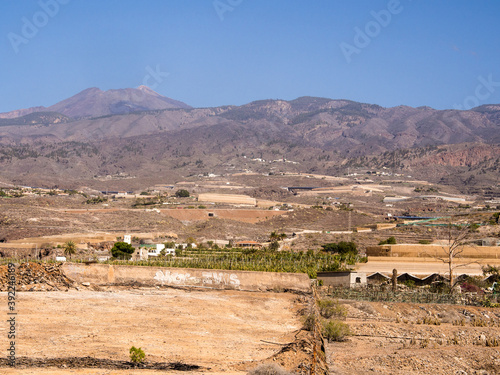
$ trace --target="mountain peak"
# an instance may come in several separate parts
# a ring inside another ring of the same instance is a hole
[[[140,86],[136,88],[138,89],[135,90],[140,90],[142,92],[147,93],[151,95],[156,95],[154,96],[162,97],[162,95],[161,95],[152,89],[147,86],[143,85]]]
[[[88,88],[73,96],[47,108],[47,110],[57,112],[73,118],[94,117],[144,111],[177,108],[192,108],[186,104],[163,96],[154,91],[146,86],[140,86],[136,89],[132,88],[122,89],[112,89],[104,91],[96,87]]]

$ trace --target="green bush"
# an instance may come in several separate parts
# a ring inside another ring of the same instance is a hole
[[[397,242],[396,243],[396,238],[393,236],[392,236],[387,239],[382,241],[380,241],[378,245],[392,244],[396,244]]]
[[[490,225],[500,224],[500,212],[496,212],[498,213],[493,214],[489,221]]]
[[[410,289],[414,289],[415,287],[415,281],[413,280],[407,280],[403,282],[403,286],[404,285]]]
[[[129,351],[130,355],[130,360],[134,363],[139,363],[143,362],[145,358],[145,354],[144,352],[141,348],[137,348],[133,346],[132,346]]]
[[[175,196],[181,198],[185,198],[190,197],[190,192],[184,189],[181,189],[176,191]]]
[[[350,330],[348,325],[340,321],[336,320],[331,320],[324,323],[323,326],[323,335],[329,342],[334,341],[346,341],[346,336],[350,335]]]
[[[347,309],[343,306],[337,301],[330,299],[318,300],[318,306],[320,314],[323,318],[329,319],[333,316],[338,318],[345,319],[347,315]]]
[[[107,201],[107,199],[106,197],[96,196],[98,197],[90,198],[84,203],[89,204],[96,204],[103,203]]]
[[[472,223],[471,225],[470,223],[470,231],[473,232],[479,232],[480,225],[476,223]]]

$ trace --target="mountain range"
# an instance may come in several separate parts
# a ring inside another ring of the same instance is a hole
[[[184,103],[164,97],[143,85],[141,88],[103,91],[91,88],[47,108],[37,107],[0,114],[0,179],[26,183],[32,179],[45,184],[57,183],[98,185],[98,176],[113,176],[124,175],[138,177],[115,184],[137,184],[170,181],[194,174],[250,170],[266,172],[290,171],[340,173],[349,167],[378,167],[391,165],[393,169],[410,171],[414,174],[432,175],[435,181],[459,186],[464,191],[472,189],[470,176],[476,176],[474,168],[481,165],[484,178],[474,180],[474,187],[499,184],[500,105],[486,105],[464,111],[402,106],[386,108],[377,105],[325,98],[303,97],[293,100],[262,100],[239,106],[225,106],[210,108],[193,108]],[[440,162],[445,168],[434,168],[436,164],[423,161],[445,156]],[[261,163],[251,159],[290,161],[294,163]],[[424,171],[437,170],[436,175]]]
[[[109,115],[120,114],[157,109],[182,108],[187,109],[191,107],[184,103],[162,96],[149,88],[145,86],[140,86],[136,89],[128,88],[103,91],[98,88],[89,88],[67,99],[61,101],[49,107],[40,106],[3,113],[0,113],[0,119],[11,119],[37,112],[54,112],[62,114],[71,118],[88,118]]]

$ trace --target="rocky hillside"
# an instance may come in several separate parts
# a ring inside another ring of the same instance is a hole
[[[132,175],[147,179],[165,179],[161,175],[175,176],[248,170],[263,172],[293,171],[339,173],[353,167],[376,168],[384,167],[423,175],[434,180],[456,184],[457,175],[461,182],[480,177],[488,185],[498,174],[498,145],[500,141],[500,105],[483,106],[468,111],[436,110],[427,107],[413,108],[404,106],[389,108],[343,100],[305,97],[290,101],[268,100],[253,102],[246,105],[196,109],[183,107],[177,102],[168,104],[164,98],[146,88],[141,88],[152,107],[156,101],[176,107],[144,110],[137,99],[130,107],[127,101],[139,93],[135,89],[102,91],[91,88],[55,106],[58,113],[67,113],[64,117],[54,116],[54,121],[31,121],[16,119],[3,119],[0,125],[0,159],[3,175],[16,176],[24,181],[37,176],[36,181],[52,180],[81,181],[103,175]],[[91,114],[90,107],[93,114],[129,110],[134,113],[109,114],[91,118],[74,118]],[[96,100],[100,96],[114,100]]]

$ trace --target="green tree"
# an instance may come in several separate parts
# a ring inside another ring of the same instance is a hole
[[[268,247],[269,250],[272,251],[277,251],[279,248],[279,241],[280,241],[286,238],[288,236],[284,233],[282,233],[280,234],[275,231],[274,231],[270,233],[269,238],[270,243]]]
[[[143,350],[141,348],[137,348],[133,346],[132,346],[129,351],[130,355],[130,358],[133,363],[139,363],[143,362],[145,358],[145,354]]]
[[[357,255],[358,253],[357,247],[355,243],[353,242],[348,242],[342,241],[338,243],[329,243],[322,245],[323,250],[327,252],[337,253],[341,255],[345,255],[350,254]]]
[[[111,250],[111,252],[114,258],[121,259],[129,260],[136,249],[131,245],[125,242],[116,242]]]
[[[191,197],[190,196],[190,192],[184,189],[180,189],[176,191],[175,196],[181,198]]]
[[[76,243],[70,240],[65,243],[63,247],[64,249],[64,253],[67,257],[68,255],[71,260],[71,256],[75,254],[76,252]]]
[[[279,244],[278,240],[274,240],[272,241],[271,241],[268,247],[268,250],[273,251],[277,251],[279,248]]]

